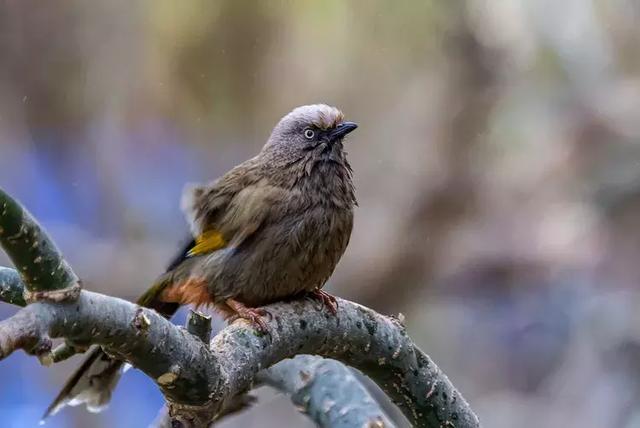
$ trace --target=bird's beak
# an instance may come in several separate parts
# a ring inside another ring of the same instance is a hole
[[[331,141],[336,141],[342,139],[346,135],[351,132],[355,130],[358,126],[355,122],[343,122],[338,124],[335,129],[330,132],[329,135]]]

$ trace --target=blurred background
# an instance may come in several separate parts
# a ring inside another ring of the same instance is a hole
[[[449,376],[488,427],[640,427],[640,5],[632,0],[322,1],[112,1],[108,2],[0,0],[0,185],[21,200],[47,228],[89,289],[134,300],[161,271],[187,231],[178,203],[184,183],[212,179],[258,152],[278,119],[297,105],[323,102],[338,106],[361,127],[347,141],[359,202],[351,243],[327,289],[388,314],[404,313],[409,333]],[[33,427],[80,357],[47,370],[21,352],[0,363],[0,410],[5,428]],[[65,410],[50,420],[49,427],[144,427],[153,420],[163,401],[151,380],[133,369],[125,376],[108,411],[96,416],[79,409]],[[220,423],[220,427],[311,427],[286,399],[265,389],[254,409]],[[0,304],[0,318],[9,317],[16,309]]]

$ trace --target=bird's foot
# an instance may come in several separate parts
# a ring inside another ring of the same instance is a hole
[[[333,315],[337,315],[338,306],[336,297],[320,289],[315,290],[310,292],[310,297],[321,302]]]
[[[230,319],[230,321],[240,318],[244,319],[251,323],[259,332],[267,334],[269,331],[267,323],[264,318],[265,317],[271,318],[271,313],[263,308],[251,308],[233,299],[227,299],[225,303],[233,311],[233,315]]]

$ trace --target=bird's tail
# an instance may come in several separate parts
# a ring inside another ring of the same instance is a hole
[[[128,367],[125,362],[113,358],[108,355],[98,346],[93,346],[83,363],[74,373],[48,408],[43,416],[42,421],[67,405],[73,406],[82,404],[86,404],[88,411],[97,412],[102,410],[108,405],[113,391],[121,375]],[[173,282],[173,271],[179,267],[189,256],[191,250],[197,243],[190,237],[181,250],[174,258],[169,265],[166,272],[136,301],[138,305],[153,309],[169,320],[176,312],[180,305],[176,303],[163,302],[160,297],[165,287]]]
[[[87,409],[92,412],[98,412],[102,410],[108,405],[113,391],[124,369],[125,363],[110,357],[98,346],[93,346],[83,363],[73,374],[42,416],[43,421],[48,417],[54,414],[67,405],[74,406],[82,404],[86,404]]]
[[[88,410],[92,412],[98,412],[104,409],[108,404],[121,375],[129,367],[126,363],[120,360],[113,358],[105,353],[100,346],[93,346],[81,366],[76,370],[44,413],[42,421],[60,410],[67,405],[74,406],[85,404]],[[171,318],[179,308],[179,304],[163,302],[157,297],[172,278],[170,274],[165,274],[146,292],[137,300],[139,305],[152,308],[167,318]]]

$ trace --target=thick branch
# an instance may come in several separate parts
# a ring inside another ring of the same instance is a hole
[[[379,421],[386,428],[394,427],[380,406],[370,395],[366,389],[353,375],[349,369],[340,362],[306,355],[282,361],[274,366],[259,373],[257,380],[290,395],[293,402],[302,409],[321,427],[358,427],[367,426],[376,427]],[[20,306],[27,305],[22,298],[23,284],[17,272],[12,269],[0,268],[0,300]],[[210,318],[192,310],[188,317],[186,327],[189,332],[208,344],[211,331]],[[255,397],[245,394],[240,394],[233,400],[227,400],[220,417],[232,414],[249,406],[255,401]],[[47,361],[53,363],[75,354],[75,349],[66,343],[53,350]],[[171,419],[165,406],[154,425],[156,427],[171,426]],[[302,382],[303,376],[308,376],[308,381]]]
[[[235,388],[244,388],[250,381],[250,375],[283,359],[298,354],[313,354],[339,360],[360,370],[376,382],[400,408],[410,421],[417,427],[431,427],[452,424],[458,427],[479,427],[479,421],[464,399],[438,367],[408,337],[404,328],[398,321],[381,315],[367,308],[342,299],[337,299],[340,309],[337,316],[332,316],[304,300],[274,304],[267,307],[270,312],[275,315],[269,326],[272,334],[268,337],[258,337],[252,334],[242,322],[237,322],[226,328],[212,340],[211,349],[217,361],[227,361],[224,371],[226,375],[225,386],[232,395],[238,392]]]
[[[220,411],[225,401],[249,389],[257,372],[283,359],[300,354],[314,354],[336,359],[357,368],[373,379],[399,406],[411,422],[418,427],[440,426],[448,422],[458,427],[478,427],[479,422],[464,399],[432,361],[413,344],[400,323],[359,305],[339,299],[339,313],[334,317],[323,311],[312,301],[302,300],[270,305],[268,309],[275,317],[269,322],[270,336],[258,336],[242,319],[226,328],[212,340],[209,350],[197,337],[172,324],[154,312],[113,297],[83,291],[76,302],[55,304],[43,302],[29,305],[13,317],[0,323],[0,358],[19,348],[31,350],[45,345],[49,337],[64,337],[78,344],[100,344],[113,353],[125,358],[155,380],[170,403],[191,406],[206,406],[209,415]]]
[[[262,371],[258,374],[257,379],[266,384],[289,395],[294,404],[304,412],[321,427],[334,428],[369,427],[391,428],[395,426],[367,390],[346,366],[337,361],[309,355],[300,355],[292,359],[283,360],[270,368]]]
[[[16,201],[0,189],[0,244],[11,259],[23,279],[28,291],[35,292],[69,289],[77,285],[78,281],[77,277],[62,257],[53,242],[30,214]],[[62,299],[66,296],[58,294]]]
[[[259,373],[258,380],[290,395],[294,403],[301,408],[321,427],[351,427],[374,426],[379,422],[385,427],[390,428],[394,427],[380,406],[354,376],[347,367],[340,362],[306,355],[280,362],[270,369],[266,369]],[[23,296],[24,286],[19,274],[13,269],[0,267],[0,301],[20,306],[26,306]],[[187,320],[187,331],[206,342],[210,340],[211,326],[209,318],[192,311]],[[226,416],[244,408],[254,402],[254,397],[241,393],[236,399],[227,401],[227,407],[221,412]],[[41,360],[49,363],[58,362],[77,352],[65,342]],[[155,426],[172,426],[166,407],[158,420]],[[304,382],[302,376],[309,376],[308,381]]]
[[[75,344],[84,345],[99,344],[112,353],[128,361],[154,379],[168,399],[185,404],[197,405],[208,402],[210,391],[216,391],[221,378],[219,374],[220,365],[215,363],[205,344],[184,329],[172,324],[154,311],[139,307],[123,300],[95,293],[83,291],[76,301],[63,303],[40,302],[29,305],[10,318],[0,322],[0,358],[4,358],[17,349],[22,348],[32,352],[30,348],[51,338],[65,337]]]

